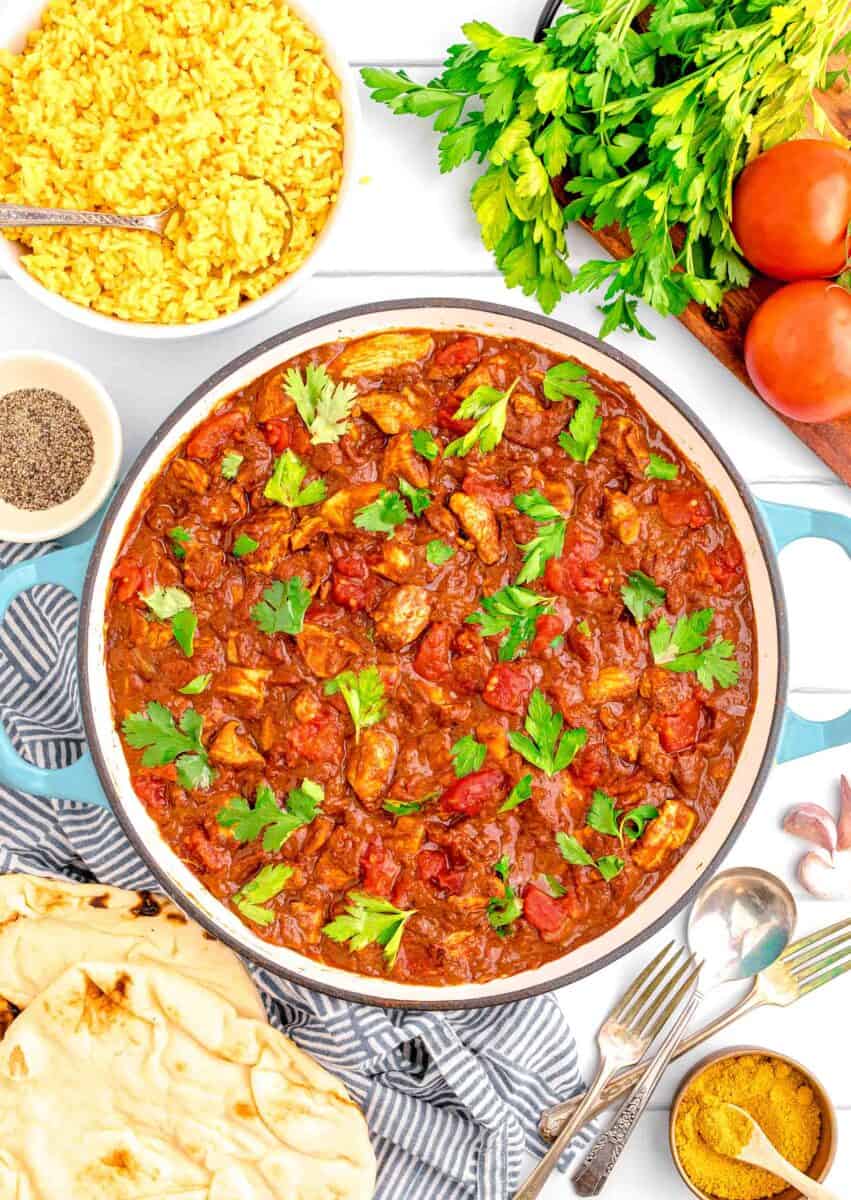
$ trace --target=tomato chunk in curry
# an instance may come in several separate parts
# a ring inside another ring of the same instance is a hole
[[[133,518],[114,569],[107,618],[107,678],[135,789],[169,844],[211,891],[264,939],[350,971],[433,985],[483,981],[540,965],[614,926],[654,890],[708,823],[735,766],[751,715],[756,654],[753,614],[741,549],[719,500],[624,387],[532,344],[460,332],[401,330],[320,347],[277,368],[223,402],[165,463]]]

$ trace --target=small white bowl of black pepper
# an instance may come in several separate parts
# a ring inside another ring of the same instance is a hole
[[[0,355],[0,541],[35,543],[57,539],[79,527],[99,510],[115,483],[122,455],[122,435],[118,416],[109,394],[88,370],[62,357],[39,351],[26,351]]]

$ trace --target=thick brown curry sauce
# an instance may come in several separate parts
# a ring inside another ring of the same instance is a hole
[[[576,461],[558,445],[576,401],[544,399],[542,377],[561,358],[528,343],[457,333],[408,330],[351,343],[328,344],[286,363],[226,400],[186,441],[149,487],[125,537],[107,613],[107,670],[116,722],[156,700],[178,718],[191,706],[203,719],[202,741],[217,775],[209,788],[181,787],[173,766],[142,767],[142,751],[124,744],[135,787],[168,843],[224,904],[268,863],[287,863],[294,872],[267,905],[269,924],[246,921],[262,938],[348,970],[434,985],[486,980],[539,965],[612,927],[653,891],[707,824],[726,785],[747,732],[753,701],[756,647],[752,606],[740,548],[719,501],[623,387],[588,372],[603,421],[599,444],[587,463]],[[514,582],[540,523],[516,509],[514,497],[536,488],[566,520],[564,549],[528,587],[553,603],[512,662],[498,661],[503,634],[485,637],[467,619],[487,596]],[[741,675],[733,686],[704,690],[694,673],[655,666],[648,635],[663,615],[670,621],[708,607],[714,611],[708,637],[732,641]],[[274,851],[264,850],[260,836],[241,842],[216,817],[236,795],[253,803],[258,785],[269,785],[280,805],[305,778],[325,789],[320,812]],[[283,382],[286,370],[323,362],[333,379],[348,378],[360,393],[341,441],[315,445]],[[481,383],[504,390],[514,384],[504,436],[491,453],[429,459],[413,450],[411,430],[430,430],[441,451],[467,427],[453,419],[462,398]],[[355,952],[321,932],[344,909],[351,891],[385,899],[416,914],[407,921],[393,967],[375,942]],[[508,744],[508,733],[521,730],[533,689],[587,739],[568,767],[548,775]],[[357,740],[343,695],[326,695],[326,680],[376,664],[384,686],[386,712]],[[265,633],[251,616],[267,588],[297,575],[314,596],[300,634]],[[430,493],[430,505],[388,534],[357,529],[352,518],[401,479]],[[277,457],[289,448],[327,488],[327,500],[292,509],[263,497]],[[189,596],[198,621],[191,658],[142,598],[158,587],[178,587]],[[586,823],[596,790],[613,798],[620,813],[648,804],[658,812],[635,840],[599,832]],[[639,624],[624,603],[620,589],[639,570],[667,592],[665,602]],[[599,867],[566,862],[556,836],[570,834],[593,860],[618,858],[624,866],[608,880]],[[468,734],[486,749],[483,766],[458,780],[450,749]],[[489,919],[489,902],[506,894],[499,863],[507,864],[515,916],[500,928]],[[676,480],[647,477],[650,451],[679,467]],[[500,812],[513,786],[531,774],[531,797]],[[442,565],[430,562],[426,546],[438,539],[455,551]],[[243,456],[234,479],[222,477],[222,461],[229,452]],[[197,696],[178,691],[201,673],[213,678]],[[239,558],[231,551],[242,534],[259,547]],[[421,807],[402,815],[384,808],[413,802]],[[177,526],[189,535],[181,544],[168,535]]]

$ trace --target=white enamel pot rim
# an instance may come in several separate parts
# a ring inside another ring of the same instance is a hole
[[[272,338],[234,360],[197,388],[150,439],[115,496],[101,527],[85,583],[80,619],[79,674],[86,732],[100,780],[127,837],[173,899],[209,931],[246,957],[295,983],[350,1000],[388,1006],[455,1009],[506,1002],[555,989],[594,972],[647,939],[683,908],[730,848],[753,807],[775,757],[786,694],[786,624],[782,589],[768,532],[747,487],[716,442],[680,399],[638,364],[589,335],[555,321],[510,308],[460,300],[428,299],[366,305],[307,322]],[[470,330],[529,341],[578,358],[609,377],[628,384],[643,407],[697,467],[722,500],[742,543],[755,607],[758,637],[756,706],[750,730],[732,778],[709,824],[662,884],[613,929],[544,966],[490,982],[440,988],[404,984],[343,971],[264,941],[207,891],[163,839],[132,788],[122,748],[112,722],[103,668],[103,620],[111,570],[128,524],[147,484],[156,476],[162,462],[218,402],[278,364],[323,343],[403,327]]]

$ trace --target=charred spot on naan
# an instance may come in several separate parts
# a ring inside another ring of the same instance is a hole
[[[10,1026],[22,1010],[8,1000],[0,998],[0,1040],[1,1042]]]
[[[93,1034],[101,1033],[116,1023],[119,1018],[131,1010],[128,1002],[130,982],[129,975],[122,972],[117,976],[113,987],[108,990],[101,988],[87,973],[78,1029],[84,1025]]]
[[[130,910],[133,915],[139,917],[150,917],[159,915],[162,907],[162,902],[149,891],[138,891],[139,903]]]

